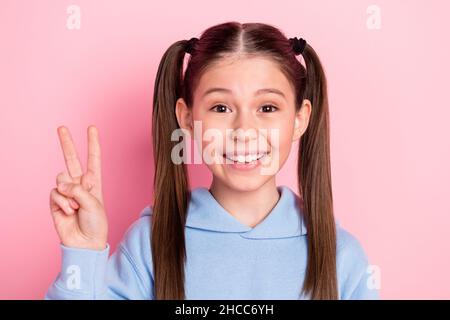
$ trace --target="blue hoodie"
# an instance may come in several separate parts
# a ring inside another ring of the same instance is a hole
[[[307,265],[307,231],[299,201],[299,196],[287,186],[277,186],[281,195],[279,201],[267,216],[253,228],[242,223],[222,207],[206,187],[199,187],[192,190],[188,208],[185,232],[186,245],[185,284],[186,299],[307,299],[300,294],[304,279]],[[45,295],[45,299],[153,299],[153,270],[150,240],[150,227],[152,216],[152,206],[147,206],[142,211],[139,218],[131,225],[114,253],[109,257],[109,245],[102,251],[67,247],[61,244],[62,256],[61,271]],[[370,285],[371,276],[368,272],[368,259],[359,241],[336,223],[337,237],[337,272],[339,299],[379,299],[379,292]]]

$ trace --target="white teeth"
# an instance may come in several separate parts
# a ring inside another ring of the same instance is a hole
[[[257,159],[257,155],[248,155],[245,157],[245,161],[248,162],[250,162],[255,160]]]
[[[232,155],[227,155],[226,157],[231,160],[235,162],[244,163],[249,163],[257,160],[261,158],[267,154],[265,152],[261,152],[257,154],[250,154],[246,156],[244,155],[236,155],[238,156]]]

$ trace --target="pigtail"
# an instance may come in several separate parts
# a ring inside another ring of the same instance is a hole
[[[171,141],[172,132],[179,127],[176,116],[175,109],[176,101],[180,96],[182,88],[182,75],[186,41],[182,40],[176,42],[167,49],[160,62],[156,77],[154,89],[152,122],[153,152],[155,164],[154,187],[154,201],[152,219],[151,245],[153,261],[154,285],[153,299],[185,299],[184,284],[184,266],[186,258],[185,239],[185,225],[190,193],[189,194],[187,169],[185,163],[175,164],[171,158],[171,150],[178,141]]]
[[[312,106],[312,110],[308,128],[302,137],[299,146],[298,179],[299,186],[303,200],[303,205],[308,232],[308,261],[303,290],[310,294],[311,299],[338,299],[338,294],[336,264],[336,232],[333,208],[329,140],[329,116],[326,77],[319,58],[313,48],[307,45],[302,55],[306,66],[306,81],[303,99],[310,99]]]

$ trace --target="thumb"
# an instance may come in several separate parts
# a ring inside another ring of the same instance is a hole
[[[81,184],[84,188],[85,189],[89,191],[92,189],[93,185],[93,181],[92,174],[90,174],[89,172],[85,174],[81,177]]]
[[[85,190],[80,184],[74,183],[60,183],[57,187],[59,192],[67,197],[75,199],[81,207],[87,210],[92,210],[97,208],[97,199],[90,194],[89,191]]]

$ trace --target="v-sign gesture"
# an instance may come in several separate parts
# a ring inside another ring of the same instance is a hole
[[[66,127],[62,126],[57,130],[65,161],[68,172],[63,172],[57,175],[56,183],[58,187],[52,189],[50,195],[50,208],[55,226],[57,232],[62,244],[69,247],[102,250],[106,248],[108,227],[102,191],[101,162],[101,154],[98,130],[95,126],[88,126],[88,164],[86,173],[83,172],[74,144],[69,131]]]

